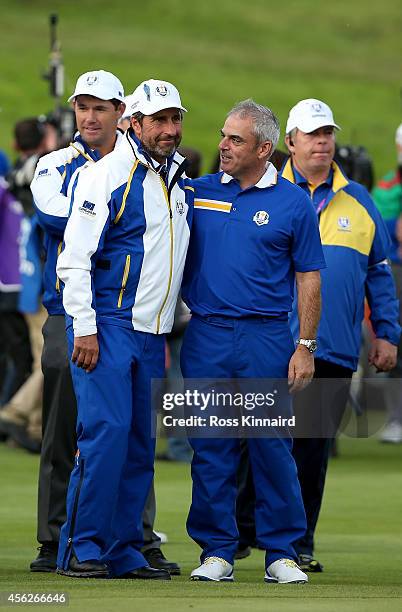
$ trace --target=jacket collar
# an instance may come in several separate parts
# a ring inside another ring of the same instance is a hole
[[[96,149],[91,149],[88,145],[83,139],[78,131],[74,134],[74,138],[71,144],[74,148],[79,150],[87,156],[89,156],[92,160],[97,161],[102,158],[99,153]],[[116,136],[115,149],[121,143],[123,136],[123,132],[117,128],[116,132]]]
[[[331,165],[333,172],[333,176],[331,189],[333,193],[335,193],[344,188],[350,183],[346,176],[336,162],[332,161]],[[281,172],[282,177],[288,180],[293,183],[296,183],[293,166],[292,165],[290,157],[286,163]]]
[[[179,167],[183,166],[183,173],[184,171],[185,158],[179,153],[177,151],[167,158],[166,166],[159,164],[144,150],[140,142],[129,128],[124,135],[124,145],[127,151],[131,151],[132,158],[137,160],[151,170],[158,174],[163,167],[167,167],[169,180],[175,175]]]

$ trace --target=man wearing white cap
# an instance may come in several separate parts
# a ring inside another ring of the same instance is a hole
[[[37,537],[40,544],[39,554],[30,567],[33,572],[55,572],[60,529],[66,518],[66,491],[76,449],[76,401],[71,378],[65,330],[65,313],[62,302],[61,285],[56,273],[57,258],[62,248],[63,235],[69,215],[71,190],[77,175],[84,165],[92,165],[116,146],[123,134],[115,129],[124,109],[124,91],[120,80],[109,72],[98,70],[85,73],[78,78],[74,92],[69,99],[73,104],[78,131],[69,146],[46,155],[39,160],[31,187],[40,224],[45,232],[46,261],[44,268],[44,294],[43,301],[49,315],[43,329],[44,339],[42,366],[44,377],[43,411],[42,422],[43,437],[39,475]]]
[[[176,152],[181,139],[183,112],[179,92],[171,83],[151,79],[140,84],[133,94],[131,127],[125,134],[121,145],[97,164],[81,172],[72,195],[74,202],[64,237],[65,247],[58,260],[57,273],[64,283],[63,304],[71,319],[67,331],[72,363],[72,376],[78,404],[78,449],[67,496],[67,520],[61,531],[58,559],[58,573],[74,577],[122,577],[130,579],[171,579],[168,571],[151,568],[142,552],[142,514],[153,476],[155,439],[152,435],[151,402],[151,380],[164,377],[165,342],[163,335],[171,330],[188,245],[193,205],[193,190],[184,175],[185,159]]]
[[[350,379],[358,363],[365,296],[371,309],[370,317],[375,336],[369,355],[369,362],[380,371],[389,371],[395,366],[397,346],[400,338],[399,314],[393,279],[387,259],[390,247],[390,240],[384,222],[365,188],[357,183],[348,179],[333,160],[335,149],[335,130],[339,128],[328,105],[316,98],[299,101],[290,111],[286,128],[286,144],[291,156],[281,175],[301,187],[311,199],[319,219],[321,237],[327,268],[321,271],[322,311],[317,336],[315,378]],[[321,505],[331,440],[318,432],[315,438],[294,438],[293,454],[297,465],[307,519],[307,532],[295,544],[300,567],[306,571],[322,571],[322,566],[314,557],[314,533]],[[343,384],[337,405],[339,424],[348,395],[349,384]],[[294,308],[291,324],[294,338],[298,338],[297,312]],[[311,408],[320,413],[320,399],[312,394]],[[327,435],[335,436],[336,426],[332,433]]]

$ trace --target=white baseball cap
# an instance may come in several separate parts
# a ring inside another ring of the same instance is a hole
[[[134,94],[130,94],[124,98],[124,102],[126,106],[122,116],[121,119],[129,119],[133,113],[134,112],[131,108],[135,101]]]
[[[180,95],[176,87],[169,82],[152,79],[150,79],[141,83],[135,90],[132,95],[131,109],[131,113],[140,112],[145,115],[151,115],[161,110],[169,108],[177,108],[187,113],[187,109],[182,106]]]
[[[341,129],[334,121],[332,110],[327,104],[317,99],[306,99],[299,102],[290,110],[286,127],[286,134],[289,134],[295,127],[306,133],[309,133],[321,127],[328,126],[332,126],[339,130]]]
[[[90,95],[103,100],[109,100],[116,99],[122,102],[124,101],[124,89],[122,83],[116,76],[109,72],[102,70],[97,70],[84,73],[78,79],[76,84],[74,93],[68,98],[69,102],[79,95]]]

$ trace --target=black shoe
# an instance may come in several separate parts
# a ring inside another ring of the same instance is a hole
[[[64,576],[83,578],[109,578],[109,573],[108,566],[100,561],[98,560],[88,560],[81,562],[79,562],[73,551],[67,569],[57,568],[57,573]]]
[[[169,572],[163,569],[156,569],[149,566],[145,566],[130,571],[122,575],[116,577],[116,578],[129,579],[138,579],[145,580],[149,579],[160,580],[172,580]]]
[[[30,571],[35,572],[55,572],[57,568],[57,562],[58,542],[45,542],[38,548],[39,552],[35,560],[32,561],[30,565]]]
[[[308,554],[300,554],[298,557],[298,564],[301,570],[305,572],[318,573],[324,571],[324,566],[315,559],[314,559],[312,555]]]
[[[246,558],[251,555],[251,547],[249,546],[247,546],[242,548],[238,547],[237,552],[236,550],[235,557],[233,558],[237,559],[237,560]]]
[[[160,548],[153,548],[146,550],[143,554],[148,563],[150,567],[155,569],[168,571],[172,575],[180,575],[181,571],[180,567],[177,563],[168,561],[163,554]]]

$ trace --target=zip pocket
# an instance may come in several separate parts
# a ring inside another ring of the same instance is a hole
[[[59,295],[60,293],[60,280],[56,273],[56,286],[55,284],[56,291]],[[63,241],[60,241],[57,251],[57,259],[60,255],[62,250]],[[56,261],[56,267],[57,265],[57,260]]]
[[[121,287],[118,300],[117,307],[121,308],[124,291],[125,291],[129,273],[131,260],[131,256],[127,255],[124,269]]]
[[[65,567],[69,560],[70,554],[73,544],[73,537],[78,509],[78,505],[80,493],[84,477],[84,459],[81,459],[80,464],[80,475],[79,480],[75,494],[72,512],[71,519],[70,528],[67,543],[67,545],[63,560],[63,568],[66,569]]]

